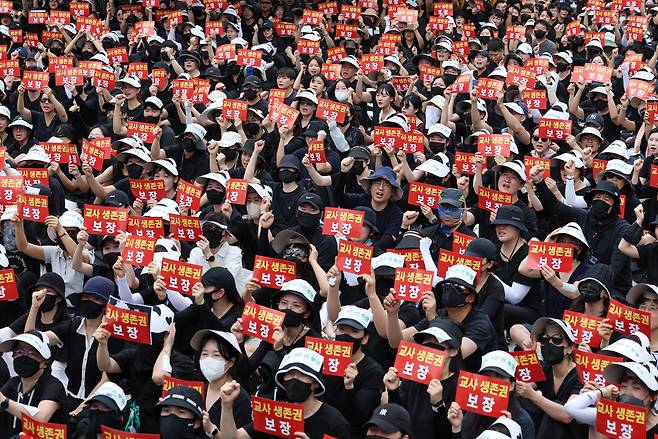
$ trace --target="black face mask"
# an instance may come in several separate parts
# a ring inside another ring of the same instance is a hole
[[[216,248],[220,246],[222,239],[222,234],[219,230],[207,228],[202,229],[203,236],[207,238],[209,242],[209,246],[212,248]]]
[[[362,161],[355,161],[352,167],[351,172],[357,175],[359,175],[364,172],[365,167],[365,163]]]
[[[286,397],[289,402],[296,403],[302,403],[308,399],[312,392],[311,384],[305,383],[300,380],[296,379],[292,379],[284,382],[284,386]]]
[[[560,363],[564,358],[565,354],[563,346],[555,346],[549,342],[549,343],[541,345],[541,351],[543,360],[552,365]]]
[[[59,47],[51,47],[50,50],[51,53],[56,56],[61,56],[63,53],[63,49]]]
[[[234,65],[230,65],[227,69],[227,73],[232,76],[238,76],[241,70],[241,66],[240,66],[236,64],[232,64]]]
[[[113,410],[108,411],[104,411],[96,409],[89,409],[88,415],[89,423],[87,431],[87,437],[90,439],[97,439],[97,434],[101,432],[101,426],[111,427],[109,428],[119,429],[123,426],[121,417],[119,413]]]
[[[444,152],[445,150],[446,143],[444,142],[436,142],[430,141],[429,144],[429,148],[430,148],[432,152],[436,153],[440,152]]]
[[[296,312],[290,309],[284,310],[285,316],[282,324],[285,327],[296,327],[300,325],[304,322],[304,315]]]
[[[196,148],[196,143],[193,139],[189,138],[185,138],[181,140],[181,145],[185,151],[189,151],[187,152],[194,151]]]
[[[156,46],[150,46],[147,48],[149,60],[153,62],[157,62],[161,60],[161,56],[160,47]]]
[[[40,363],[36,360],[24,355],[20,356],[21,357],[14,358],[13,363],[14,368],[17,374],[21,377],[25,378],[34,376],[38,372],[40,367]]]
[[[165,416],[160,416],[160,439],[193,439],[197,437],[194,427],[194,420],[181,418],[172,414]]]
[[[535,29],[534,32],[535,37],[539,39],[543,39],[546,35],[547,32],[543,30]]]
[[[82,59],[86,60],[90,60],[94,55],[94,53],[89,51],[83,51],[82,54]]]
[[[568,70],[570,66],[569,64],[563,63],[557,63],[557,71],[560,72],[564,72]]]
[[[448,86],[452,85],[455,81],[457,79],[458,75],[445,73],[442,77],[444,82],[446,86]]]
[[[603,100],[597,99],[595,100],[593,100],[593,104],[597,111],[601,112],[600,111],[608,107],[608,103],[607,100]]]
[[[283,169],[279,171],[279,180],[282,182],[287,183],[294,182],[297,178],[297,172],[292,170],[287,169]]]
[[[356,56],[357,50],[355,47],[348,47],[350,48],[345,48],[345,51],[347,55],[352,55]]]
[[[224,154],[225,158],[225,160],[229,162],[233,161],[237,158],[238,154],[239,151],[235,149],[231,148],[222,148],[220,152]]]
[[[143,116],[141,119],[142,122],[153,124],[157,124],[160,120],[160,116]]]
[[[133,179],[137,179],[142,175],[143,167],[138,164],[134,163],[126,166],[129,178]]]
[[[487,45],[490,39],[490,37],[486,36],[480,36],[479,40],[483,45]]]
[[[355,338],[347,334],[340,334],[335,337],[336,341],[349,342],[353,344],[353,352],[357,351],[360,349],[362,342],[362,338]]]
[[[311,214],[299,211],[297,211],[296,215],[297,221],[299,225],[302,229],[314,229],[318,227],[321,217],[321,213],[315,214]]]
[[[243,129],[248,138],[256,138],[260,130],[260,125],[257,123],[243,123]]]
[[[645,405],[643,401],[631,395],[623,394],[625,395],[620,395],[616,401],[624,404],[628,404],[641,407],[645,407]]]
[[[213,295],[220,291],[215,290],[215,291],[209,293],[205,293],[204,296],[204,301],[205,305],[210,306],[215,302],[219,300],[224,296],[220,295],[217,299],[213,298]]]
[[[440,95],[442,96],[446,88],[437,86],[432,86],[431,89],[432,96],[436,96]]]
[[[531,17],[530,14],[521,14],[520,17],[520,22],[522,23],[526,23],[530,18]]]
[[[99,317],[103,312],[105,308],[105,305],[96,303],[89,300],[81,300],[78,305],[78,314],[89,319],[95,319]]]
[[[590,213],[592,214],[593,218],[600,221],[606,219],[610,215],[608,211],[610,207],[607,203],[602,200],[593,200],[591,204]]]
[[[57,296],[47,294],[44,301],[40,306],[40,307],[41,312],[48,312],[52,310],[55,306],[57,302]]]
[[[601,299],[601,286],[597,283],[591,281],[587,281],[584,285],[580,284],[578,289],[583,299],[587,303],[592,303],[597,301]]]
[[[458,288],[447,286],[449,287],[444,288],[441,295],[441,302],[445,308],[456,308],[463,307],[466,303],[466,299],[469,294],[463,294]]]
[[[224,201],[225,197],[225,193],[221,191],[213,189],[206,191],[206,195],[208,199],[208,201],[212,204],[222,204]]]
[[[244,98],[247,100],[253,100],[255,99],[257,95],[257,91],[252,89],[245,89],[243,93]]]

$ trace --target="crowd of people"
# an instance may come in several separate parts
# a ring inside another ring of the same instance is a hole
[[[162,0],[0,1],[0,232],[0,438],[46,437],[43,429],[66,425],[69,438],[194,438],[547,439],[645,436],[643,432],[618,432],[601,417],[640,412],[633,420],[651,439],[658,433],[658,112],[657,80],[658,4],[653,0],[496,0],[436,1]],[[500,390],[506,405],[495,410],[462,398],[470,377]],[[418,362],[438,359],[428,379],[412,375],[398,360],[411,351]],[[539,361],[539,379],[523,367],[533,358]],[[588,366],[613,357],[595,378]],[[338,369],[337,351],[350,357]]]

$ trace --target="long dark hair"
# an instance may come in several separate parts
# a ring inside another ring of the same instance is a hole
[[[217,344],[219,352],[226,361],[233,361],[233,365],[227,370],[227,374],[232,377],[241,355],[236,354],[227,341],[212,332],[208,332],[202,339],[199,347],[199,351],[196,352],[194,357],[195,363],[198,367],[200,359],[201,353],[206,343],[211,340],[214,340]]]

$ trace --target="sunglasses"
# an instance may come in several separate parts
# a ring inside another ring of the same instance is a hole
[[[42,99],[40,102],[44,104],[52,103],[51,102],[51,100],[47,99]]]
[[[539,342],[543,345],[550,343],[557,346],[562,344],[564,337],[561,335],[547,336],[549,335],[543,335],[539,338]]]
[[[540,138],[539,136],[535,135],[533,135],[532,139],[535,141],[540,141],[545,142],[549,140],[548,138]]]

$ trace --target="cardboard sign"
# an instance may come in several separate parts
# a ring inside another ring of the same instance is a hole
[[[651,331],[651,314],[650,312],[637,309],[612,299],[609,304],[607,318],[611,320],[609,322],[613,327],[613,331],[629,335],[634,332],[639,331],[650,337]]]
[[[29,221],[44,223],[46,218],[49,214],[48,209],[48,196],[44,195],[33,195],[19,192],[17,200],[17,210],[18,218]]]
[[[144,122],[129,120],[127,126],[127,131],[128,137],[134,137],[141,140],[145,143],[151,144],[155,138],[154,131],[157,125]]]
[[[332,64],[326,63],[322,65],[321,73],[327,80],[332,81],[336,80],[341,77],[341,64]]]
[[[480,186],[478,189],[478,207],[485,210],[495,213],[500,206],[505,205],[512,205],[512,194],[510,194]]]
[[[0,301],[5,301],[17,299],[19,296],[16,281],[15,271],[11,268],[0,270]]]
[[[348,106],[346,104],[332,101],[325,99],[318,99],[318,105],[316,109],[316,117],[325,120],[331,119],[335,119],[338,124],[344,122]]]
[[[150,345],[151,343],[151,336],[149,322],[149,314],[143,312],[130,309],[125,309],[109,303],[106,305],[105,316],[106,321],[105,327],[111,334],[112,337],[136,343]]]
[[[533,89],[536,83],[536,79],[537,75],[534,70],[521,67],[513,65],[509,65],[507,71],[507,75],[505,83],[511,85],[523,86],[529,89]]]
[[[193,211],[198,211],[200,208],[200,202],[202,195],[202,188],[179,178],[177,189],[176,200],[179,206],[186,207]]]
[[[387,146],[390,147],[398,148],[402,141],[402,135],[403,131],[401,128],[393,127],[379,126],[375,126],[373,132],[373,141],[375,145],[382,148]]]
[[[283,103],[283,102],[276,101],[271,104],[270,114],[269,112],[269,118],[280,126],[285,126],[289,128],[292,128],[296,120],[299,115],[299,111]]]
[[[429,30],[434,31],[445,31],[449,30],[450,26],[450,20],[445,16],[430,16],[429,19],[428,26]]]
[[[297,50],[300,54],[311,55],[311,56],[316,55],[321,55],[322,53],[319,40],[317,41],[308,39],[300,38],[297,44]]]
[[[326,339],[306,336],[305,341],[305,347],[320,353],[324,358],[322,372],[326,375],[344,377],[346,369],[352,360],[352,342],[337,341]]]
[[[404,152],[408,154],[414,154],[418,152],[424,152],[424,140],[425,138],[423,134],[419,132],[408,132],[400,131],[400,138],[399,149]]]
[[[441,3],[434,3],[434,15],[438,16],[443,17],[453,16],[453,4],[451,3],[447,3],[443,2]]]
[[[621,403],[603,398],[599,398],[596,407],[596,431],[604,435],[613,438],[636,439],[642,439],[646,438],[647,434],[646,420],[647,412],[645,408],[634,405]]]
[[[458,253],[449,251],[444,249],[440,249],[438,258],[437,273],[438,276],[445,279],[448,268],[454,265],[464,265],[471,268],[476,272],[476,275],[479,279],[479,274],[482,262],[482,259],[477,257],[463,255]]]
[[[87,17],[90,13],[90,4],[86,2],[71,2],[69,5],[70,13],[73,18],[78,19],[81,17]]]
[[[202,397],[205,397],[205,386],[204,382],[200,381],[195,381],[185,380],[173,377],[165,374],[162,387],[162,392],[161,396],[164,398],[169,390],[177,386],[182,386],[191,388],[195,390],[200,393]],[[160,437],[157,434],[156,437]]]
[[[170,231],[173,235],[174,239],[177,239],[187,241],[198,241],[202,233],[199,217],[180,215],[170,214]]]
[[[159,439],[160,435],[159,434],[137,433],[128,432],[121,430],[116,430],[103,425],[101,425],[101,429],[102,439]],[[164,384],[167,380],[171,380],[173,378],[165,376],[163,384],[164,389]]]
[[[545,381],[545,376],[542,367],[542,365],[538,358],[536,351],[532,350],[526,351],[510,352],[511,355],[514,356],[518,363],[515,374],[515,378],[519,381],[529,383]]]
[[[340,13],[345,20],[358,20],[361,15],[361,7],[347,4],[342,4],[341,7]]]
[[[319,11],[326,15],[334,15],[338,14],[338,10],[339,12],[337,1],[330,1],[322,3],[321,3],[317,5]]]
[[[160,273],[163,277],[168,290],[176,291],[185,295],[192,295],[192,288],[196,283],[201,281],[203,267],[199,265],[165,258],[163,258]]]
[[[442,75],[442,68],[424,64],[419,66],[419,78],[424,82],[432,82],[438,77]]]
[[[339,47],[328,48],[327,53],[327,61],[333,63],[337,63],[341,60],[347,56],[344,46],[337,46]],[[323,68],[325,65],[323,63]],[[340,65],[337,66],[340,68]]]
[[[500,416],[502,411],[506,411],[508,406],[511,383],[501,379],[491,378],[486,376],[468,372],[462,370],[459,374],[455,400],[460,406],[464,410],[491,417],[496,417]]]
[[[524,68],[534,70],[537,75],[541,75],[549,70],[549,60],[546,58],[529,58],[524,64]]]
[[[446,352],[440,350],[427,347],[414,343],[406,341],[401,341],[397,351],[394,366],[397,370],[400,378],[409,380],[424,384],[428,384],[433,379],[440,379],[445,362]]]
[[[48,57],[48,73],[55,73],[56,70],[73,66],[73,57],[68,57],[63,56],[59,57]]]
[[[258,68],[262,66],[262,52],[258,50],[252,50],[239,48],[236,53],[237,57],[237,64],[242,66],[249,67],[258,67]]]
[[[542,265],[545,265],[557,272],[569,272],[573,269],[574,249],[573,245],[538,241],[529,241],[528,264],[528,268],[532,269],[539,270]]]
[[[492,157],[496,155],[500,155],[504,157],[509,157],[510,153],[510,147],[512,139],[511,135],[501,134],[481,134],[477,136],[478,152],[487,157]]]
[[[457,232],[453,232],[452,251],[455,253],[462,255],[464,254],[470,242],[476,239],[476,237]]]
[[[273,344],[273,332],[277,327],[281,327],[285,314],[284,312],[272,309],[259,305],[254,302],[246,302],[242,316],[242,320],[243,334],[253,336],[269,343]]]
[[[327,207],[324,212],[323,226],[322,233],[326,235],[333,236],[340,233],[346,237],[357,239],[360,237],[363,225],[365,213],[362,211],[348,209]]]
[[[470,93],[471,87],[472,73],[464,73],[459,75],[455,81],[450,87],[453,94],[466,93]],[[454,50],[454,44],[453,47]]]
[[[497,100],[496,94],[503,89],[505,83],[502,81],[490,78],[482,78],[478,80],[477,89],[477,96],[483,99],[490,100]]]
[[[45,24],[48,20],[48,12],[44,10],[29,10],[28,13],[28,24],[41,25]]]
[[[360,65],[363,72],[366,75],[372,72],[378,72],[382,70],[384,66],[384,58],[382,55],[374,54],[364,54],[360,61]]]
[[[248,181],[243,179],[236,179],[232,178],[227,181],[226,187],[226,195],[225,199],[232,204],[243,205],[247,202],[246,201],[248,185]]]
[[[227,120],[231,120],[231,121],[236,119],[245,122],[247,119],[248,105],[247,101],[232,99],[224,99],[223,103],[222,112],[222,116]]]
[[[408,202],[410,205],[425,206],[432,208],[438,208],[438,206],[441,194],[444,188],[439,186],[424,183],[410,182],[409,189]]]
[[[256,255],[254,260],[253,279],[257,281],[263,287],[275,289],[280,289],[284,283],[293,280],[297,277],[295,263],[286,260]]]
[[[403,268],[396,268],[393,288],[396,299],[417,303],[422,301],[422,293],[432,290],[432,283],[434,276],[431,271]]]
[[[572,133],[572,121],[570,120],[549,119],[540,117],[538,131],[540,138],[546,138],[556,140],[565,140]]]
[[[26,90],[42,90],[48,85],[49,77],[49,73],[47,72],[30,71],[26,70],[23,75],[22,83]]]
[[[526,28],[522,25],[513,25],[507,27],[505,35],[509,41],[520,41],[522,37],[525,37],[526,33]],[[508,67],[512,67],[510,64]]]
[[[319,26],[322,24],[323,16],[322,12],[308,9],[304,9],[303,12],[301,22],[307,24],[314,26]]]
[[[98,171],[102,171],[105,156],[105,152],[102,148],[95,144],[87,141],[83,139],[83,143],[80,158],[81,161],[86,161],[92,169]]]
[[[151,200],[157,201],[166,197],[166,194],[164,184],[164,180],[143,180],[129,179],[129,184],[132,195],[136,198],[144,201]]]
[[[570,324],[576,335],[576,344],[584,343],[588,345],[592,348],[598,348],[600,345],[601,337],[597,329],[603,318],[584,314],[568,310],[564,310],[563,320]]]
[[[67,425],[54,423],[42,422],[36,420],[25,413],[22,413],[21,418],[22,432],[20,437],[27,437],[33,439],[52,439],[57,438],[66,439],[68,430]]]
[[[582,32],[580,20],[575,20],[568,23],[565,30],[565,34],[569,37],[572,37],[578,35],[583,35],[583,30]]]
[[[127,74],[136,76],[137,78],[143,81],[148,79],[148,63],[136,62],[132,62],[134,63],[129,63],[128,67]]]
[[[455,165],[458,173],[462,174],[466,174],[473,175],[476,173],[476,157],[474,153],[468,153],[459,151],[455,151]],[[486,161],[483,165],[483,172],[486,168]]]
[[[84,209],[84,225],[90,235],[115,236],[127,229],[128,208],[109,207],[91,204],[85,204]]]
[[[157,240],[155,237],[139,236],[128,236],[125,242],[124,248],[121,255],[123,263],[125,264],[144,267],[148,265],[153,259],[155,248],[155,244]]]
[[[307,154],[306,154],[308,158],[311,163],[326,163],[326,153],[324,145],[324,141],[320,140],[311,140],[308,147]]]
[[[535,165],[543,167],[543,175],[545,179],[550,177],[550,164],[551,160],[547,158],[538,158],[526,155],[524,157],[524,164],[526,175],[530,175],[530,171]]]
[[[127,232],[137,237],[159,238],[164,236],[164,222],[163,218],[136,216],[128,215]]]
[[[166,86],[168,74],[165,68],[156,68],[152,70],[151,75],[152,84],[159,88],[165,86]]]
[[[404,265],[405,267],[417,270],[421,269],[425,270],[425,264],[419,249],[390,249],[389,252],[392,253],[402,255],[405,257],[405,261]]]
[[[3,77],[12,76],[16,77],[20,77],[20,69],[18,60],[2,60],[0,63],[0,73]]]
[[[48,172],[47,168],[17,168],[23,179],[23,183],[26,187],[35,185],[36,184],[41,184],[49,188],[49,183]]]
[[[286,438],[293,438],[295,433],[304,431],[304,426],[303,405],[278,401],[253,396],[251,397],[252,409],[253,427],[255,431],[266,433],[270,435]]]
[[[232,59],[237,58],[235,45],[231,44],[224,44],[226,45],[219,46],[215,54],[215,59],[223,61],[227,61]]]
[[[622,359],[617,357],[592,353],[575,349],[574,351],[574,359],[579,379],[582,383],[593,381],[598,387],[603,388],[608,384],[603,375],[603,371],[608,364],[622,361]]]
[[[336,263],[336,267],[341,271],[351,273],[357,275],[370,274],[371,270],[371,263],[373,252],[373,247],[363,244],[361,244],[347,240],[340,240],[339,245]]]
[[[630,98],[634,97],[644,101],[647,100],[651,96],[652,96],[655,90],[655,86],[651,83],[638,79],[629,79],[626,90],[626,95]]]

